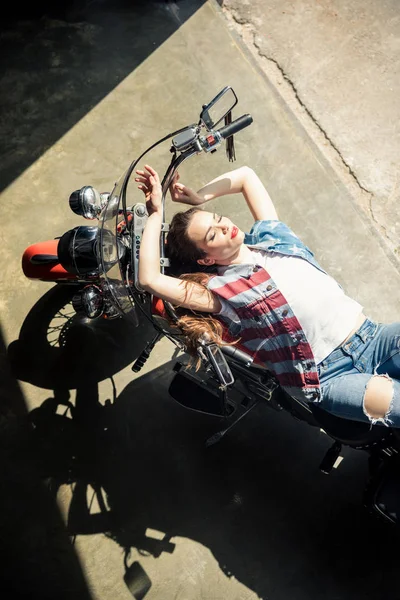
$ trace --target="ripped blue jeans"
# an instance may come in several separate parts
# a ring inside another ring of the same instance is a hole
[[[376,423],[400,428],[400,323],[384,324],[379,324],[367,319],[352,337],[341,346],[335,350],[323,361],[318,366],[322,394],[321,407],[333,414],[340,417],[358,421]],[[368,415],[364,407],[364,397],[368,383],[373,375],[382,375],[391,379],[393,387],[393,396],[388,410],[384,418],[374,419]]]

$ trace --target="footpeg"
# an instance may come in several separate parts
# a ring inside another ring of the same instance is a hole
[[[158,333],[151,341],[146,344],[145,348],[136,360],[131,369],[134,372],[138,372],[142,369],[155,345],[161,338],[164,334]]]
[[[325,455],[319,467],[321,471],[325,474],[330,474],[340,454],[342,448],[342,444],[336,441],[328,450]]]

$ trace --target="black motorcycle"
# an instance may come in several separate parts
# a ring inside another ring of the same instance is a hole
[[[176,171],[184,161],[202,152],[213,153],[225,140],[228,159],[234,160],[233,136],[252,123],[252,116],[245,114],[232,122],[232,111],[238,100],[232,88],[227,86],[208,104],[203,106],[198,123],[187,126],[167,135],[152,145],[132,163],[116,184],[112,192],[101,194],[90,185],[72,192],[69,202],[71,209],[78,215],[98,222],[96,226],[78,226],[64,233],[61,238],[35,244],[25,250],[22,263],[25,275],[32,278],[80,286],[72,301],[75,311],[91,319],[125,317],[138,326],[140,318],[152,322],[155,332],[153,340],[148,343],[132,368],[136,373],[142,368],[158,340],[164,335],[181,350],[185,350],[184,338],[176,325],[177,315],[172,305],[150,295],[141,288],[138,279],[138,265],[141,239],[148,215],[145,204],[139,202],[129,207],[127,197],[128,183],[138,164],[147,153],[170,139],[171,160],[162,180],[163,200],[163,223],[160,241],[160,271],[170,270],[165,244],[168,228],[165,218],[165,196]],[[303,403],[285,394],[268,371],[253,363],[252,357],[233,345],[219,347],[205,340],[198,343],[198,353],[202,366],[198,371],[188,362],[177,362],[174,367],[176,374],[169,388],[170,395],[187,408],[216,416],[223,420],[224,427],[205,442],[208,447],[217,442],[260,402],[277,411],[286,410],[296,418],[324,431],[334,441],[319,466],[324,473],[330,473],[338,459],[343,445],[366,451],[369,456],[369,476],[364,495],[365,505],[388,522],[397,524],[400,499],[400,479],[398,475],[399,433],[390,427],[376,426],[342,419],[328,413],[317,404]]]

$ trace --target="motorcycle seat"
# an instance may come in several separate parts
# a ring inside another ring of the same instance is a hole
[[[376,443],[388,434],[389,429],[381,425],[376,425],[372,426],[367,423],[341,418],[326,411],[318,404],[310,403],[311,410],[315,419],[324,431],[329,435],[335,439],[346,445],[357,447],[365,446]]]

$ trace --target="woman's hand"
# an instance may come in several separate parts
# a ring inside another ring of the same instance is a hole
[[[150,165],[145,165],[143,170],[137,170],[136,173],[138,175],[135,179],[136,182],[140,182],[138,188],[142,190],[145,196],[146,206],[148,214],[150,215],[156,212],[161,212],[162,204],[162,190],[158,174]]]
[[[178,182],[180,177],[178,172],[176,172],[170,184],[169,189],[171,197],[174,202],[182,203],[194,206],[199,205],[204,203],[204,199],[195,192],[190,188]]]

